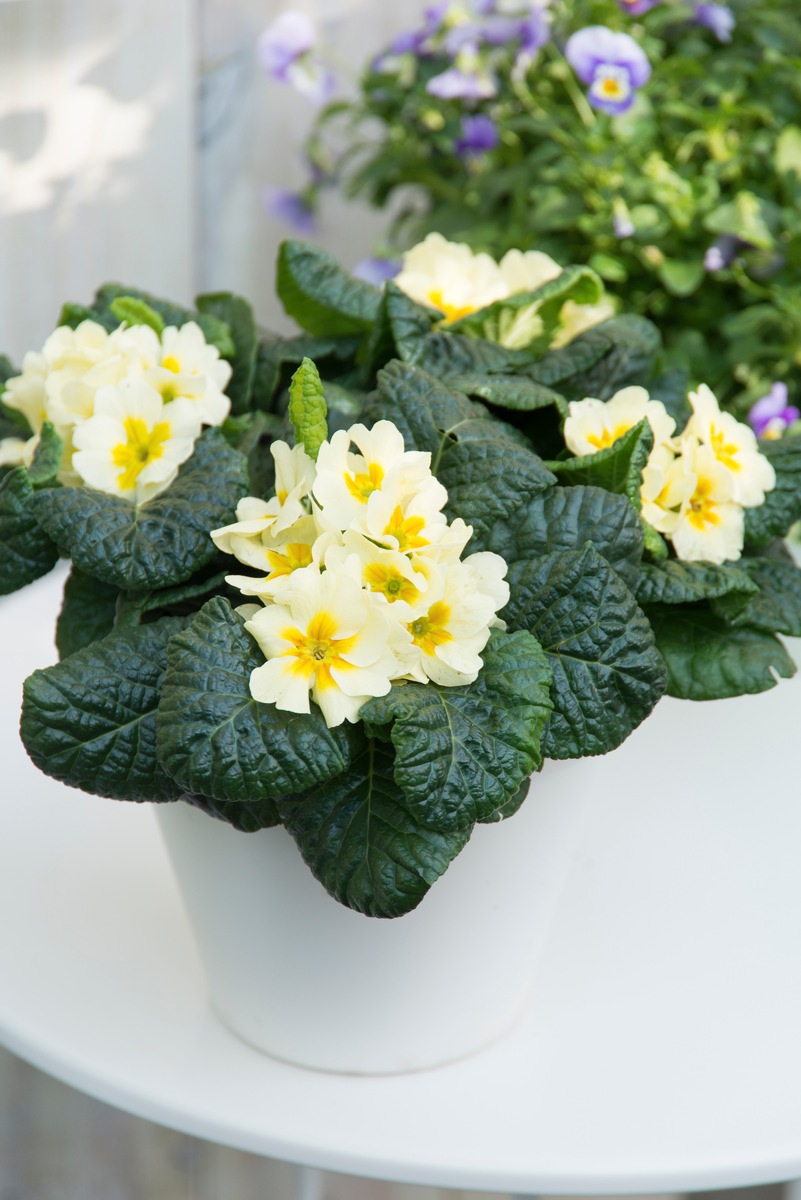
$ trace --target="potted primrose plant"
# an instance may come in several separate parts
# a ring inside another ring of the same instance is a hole
[[[574,794],[592,791],[592,758],[616,749],[666,693],[700,701],[765,690],[795,669],[778,635],[801,635],[801,575],[781,540],[801,514],[801,441],[791,436],[760,442],[702,387],[688,397],[662,369],[659,334],[643,317],[614,316],[575,333],[565,306],[598,305],[602,288],[592,270],[571,266],[526,291],[482,296],[468,270],[450,270],[454,316],[389,282],[382,289],[351,278],[322,250],[289,241],[280,250],[276,289],[302,332],[285,338],[259,332],[247,301],[225,294],[200,297],[191,312],[115,284],[103,287],[89,308],[68,305],[41,353],[4,367],[0,579],[5,594],[50,571],[60,555],[71,562],[55,633],[60,662],[35,671],[25,684],[20,735],[35,765],[65,784],[115,799],[155,802],[208,969],[213,1006],[237,1034],[277,1056],[333,1070],[386,1071],[431,1065],[473,1050],[509,1026],[525,1004],[549,897],[527,897],[528,883],[560,881],[552,846],[570,844],[565,826],[536,853],[540,818],[563,820]],[[475,1021],[458,1002],[469,987],[477,1001]],[[441,263],[431,275],[431,293],[444,288]],[[515,347],[498,339],[515,325]]]

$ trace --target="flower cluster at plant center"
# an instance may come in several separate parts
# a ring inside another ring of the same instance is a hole
[[[660,401],[652,400],[645,388],[634,386],[621,389],[607,403],[591,398],[571,403],[563,431],[568,450],[579,456],[592,455],[610,447],[643,419],[647,420],[655,440],[642,476],[641,498],[643,519],[671,542],[679,560],[702,561],[719,564],[740,559],[743,550],[745,509],[760,506],[776,484],[775,469],[760,451],[754,431],[719,408],[715,395],[703,384],[688,396],[693,413],[680,436],[675,435],[676,423]]]
[[[28,438],[5,438],[0,444],[0,465],[30,465],[39,445],[44,424],[49,421],[64,445],[57,480],[64,485],[92,487],[138,504],[153,498],[172,483],[180,466],[191,454],[202,427],[222,424],[231,404],[224,392],[233,370],[194,322],[157,331],[146,324],[121,324],[111,332],[95,321],[84,320],[75,329],[60,325],[47,340],[41,352],[26,353],[21,374],[7,380],[3,396],[5,407],[22,415],[32,433]]]
[[[260,573],[256,576],[231,576],[227,581],[262,604],[245,606],[246,625],[268,660],[252,672],[250,685],[253,698],[291,712],[308,713],[313,698],[330,727],[358,720],[360,707],[371,697],[386,695],[394,682],[403,680],[457,687],[474,682],[482,666],[481,653],[509,597],[504,559],[488,551],[461,557],[473,531],[459,518],[449,523],[443,512],[447,492],[431,472],[430,454],[405,450],[402,435],[393,423],[382,419],[369,429],[359,423],[321,443],[316,464],[302,446],[276,442],[271,448],[276,468],[276,494],[266,501],[249,496],[237,506],[237,522],[211,533],[217,547]]]

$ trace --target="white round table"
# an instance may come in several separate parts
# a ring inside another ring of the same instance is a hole
[[[504,1041],[445,1068],[402,1076],[369,1078],[317,1073],[273,1061],[228,1034],[207,1007],[198,960],[151,810],[74,793],[37,773],[16,739],[20,681],[28,671],[53,659],[52,634],[59,575],[0,601],[2,791],[0,797],[0,1041],[35,1065],[109,1103],[184,1132],[261,1154],[337,1171],[442,1187],[573,1194],[676,1192],[752,1184],[801,1177],[801,776],[797,746],[801,731],[801,682],[796,678],[759,697],[694,707],[667,700],[620,751],[597,762],[597,793],[541,965],[539,989],[523,1022]]]

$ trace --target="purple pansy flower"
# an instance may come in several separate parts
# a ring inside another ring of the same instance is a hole
[[[505,45],[519,37],[522,22],[510,17],[491,15],[484,20],[468,22],[455,26],[447,32],[443,44],[446,53],[453,56],[466,46],[477,46],[482,43],[495,46]]]
[[[706,271],[713,273],[720,271],[729,266],[736,258],[740,250],[750,244],[735,236],[725,234],[718,237],[707,250],[704,256],[704,267]]]
[[[475,157],[493,149],[499,144],[499,131],[494,121],[488,116],[479,114],[474,116],[466,116],[462,119],[460,136],[454,143],[456,153],[461,157],[466,158]]]
[[[449,0],[441,0],[441,2],[428,7],[424,13],[424,24],[418,29],[402,32],[395,37],[381,58],[401,55],[410,53],[416,55],[424,56],[430,52],[427,44],[429,40],[440,28],[449,6]]]
[[[782,436],[786,429],[801,417],[801,413],[797,407],[788,404],[787,385],[782,382],[775,382],[772,386],[770,392],[755,403],[748,415],[748,421],[758,437],[774,439]]]
[[[721,43],[730,42],[735,25],[735,19],[731,10],[726,6],[718,3],[708,2],[701,2],[696,5],[694,17],[696,22],[710,29]]]
[[[481,60],[475,46],[466,46],[458,55],[453,66],[444,72],[431,78],[426,85],[426,92],[441,99],[489,99],[496,95],[497,89],[494,81]]]
[[[397,275],[402,267],[400,261],[381,257],[369,257],[360,261],[351,271],[351,275],[355,278],[379,287]]]
[[[575,33],[569,38],[565,48],[565,56],[581,81],[588,85],[588,99],[593,106],[614,116],[627,111],[633,103],[636,89],[643,86],[650,76],[651,66],[641,47],[627,34],[614,32],[603,26],[589,26]]]
[[[290,10],[281,14],[264,29],[257,42],[257,58],[262,68],[278,82],[287,83],[316,103],[326,103],[335,90],[335,81],[331,72],[320,62],[314,59],[311,53],[316,43],[316,32],[313,22],[303,13]]]
[[[644,14],[661,2],[661,0],[618,0],[620,7],[631,16],[638,16]]]
[[[314,213],[308,201],[303,194],[272,186],[262,189],[262,203],[266,211],[275,216],[295,230],[305,234],[312,234],[316,232],[316,221]]]

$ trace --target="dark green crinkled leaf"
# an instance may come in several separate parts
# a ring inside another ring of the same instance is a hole
[[[634,589],[638,604],[677,604],[694,603],[732,594],[736,597],[736,603],[741,606],[746,598],[757,591],[747,572],[739,566],[720,566],[708,563],[682,562],[675,560],[665,560],[658,563],[643,563],[640,574]]]
[[[474,528],[470,547],[472,551],[486,550],[494,523],[500,518],[509,518],[522,504],[553,485],[555,478],[539,457],[525,447],[511,444],[503,438],[491,436],[495,432],[488,421],[481,423],[489,426],[487,441],[475,439],[460,441],[444,450],[436,471],[438,479],[448,491],[447,512],[450,518],[459,516]]]
[[[372,917],[396,917],[414,909],[468,841],[470,829],[449,833],[434,832],[422,825],[412,812],[394,779],[392,751],[381,743],[371,742],[357,755],[347,773],[300,796],[281,798],[277,803],[283,823],[295,839],[309,868],[330,894],[343,904]]]
[[[273,827],[281,823],[273,800],[258,800],[242,802],[225,802],[206,797],[183,795],[181,800],[201,810],[210,816],[226,822],[239,831],[250,833],[265,828]]]
[[[280,246],[277,269],[277,293],[287,314],[309,333],[325,336],[368,332],[378,317],[381,295],[377,288],[353,278],[342,269],[333,256],[321,248],[288,239]]]
[[[495,521],[487,547],[510,563],[538,558],[553,552],[582,549],[588,540],[631,589],[636,585],[643,548],[642,528],[638,517],[625,497],[614,495],[599,488],[578,486],[567,488],[557,486],[537,496],[515,512],[511,519]]]
[[[483,654],[484,667],[475,682],[462,688],[413,683],[393,687],[387,696],[369,701],[359,713],[369,727],[391,725],[391,736],[395,751],[395,777],[412,812],[424,825],[444,832],[472,827],[475,821],[487,821],[513,799],[526,778],[541,766],[540,737],[551,710],[549,691],[551,672],[547,658],[534,638],[524,630],[509,635],[495,629]]]
[[[501,341],[506,315],[516,313],[534,304],[538,305],[537,314],[546,339],[556,326],[562,305],[569,299],[581,304],[597,302],[603,291],[603,285],[594,271],[586,266],[571,265],[564,268],[559,276],[534,289],[518,292],[470,314],[453,323],[451,327],[455,333],[465,333],[495,341]]]
[[[51,777],[94,794],[122,800],[161,801],[177,799],[181,790],[173,783],[156,759],[156,713],[168,639],[182,627],[182,619],[168,618],[158,622],[116,632],[75,652],[54,666],[36,672],[25,682],[21,727],[22,740],[35,765]]]
[[[165,767],[186,791],[222,801],[259,801],[324,783],[348,768],[352,757],[364,742],[360,727],[346,724],[329,730],[315,705],[310,714],[293,714],[253,700],[249,686],[251,672],[265,661],[257,645],[227,601],[218,597],[208,602],[183,633],[171,643],[159,714],[158,750]]]
[[[65,585],[62,607],[57,621],[56,632],[56,645],[62,659],[106,636],[113,631],[119,590],[85,574],[73,566]]]
[[[11,593],[49,572],[58,560],[58,550],[54,543],[40,527],[34,515],[33,501],[34,491],[25,467],[18,467],[8,472],[0,481],[0,595]]]
[[[31,464],[27,469],[29,478],[34,487],[38,487],[48,485],[54,482],[60,468],[63,454],[63,441],[50,421],[45,421],[41,429],[40,440],[32,459]]]
[[[665,690],[665,672],[649,623],[621,578],[589,543],[583,550],[556,553],[534,561],[513,563],[509,571],[511,600],[501,615],[512,629],[526,628],[533,633],[550,659],[553,672],[552,700],[555,708],[544,737],[543,753],[550,758],[567,758],[605,753],[616,748],[646,717]]]
[[[532,356],[526,351],[507,349],[495,343],[454,333],[433,333],[424,339],[413,359],[415,365],[435,376],[445,379],[456,375],[512,372],[531,366]]]
[[[436,464],[448,439],[448,435],[469,421],[488,417],[487,411],[480,405],[469,400],[457,390],[426,372],[398,361],[393,361],[378,374],[378,391],[368,404],[365,415],[368,422],[383,419],[392,421],[402,433],[406,450],[429,451],[432,455],[432,461]]]
[[[801,638],[801,570],[792,562],[774,558],[743,558],[739,564],[740,572],[748,578],[755,593],[742,599],[736,594],[734,604],[727,594],[715,601],[712,607],[715,613],[726,621],[737,626],[746,625],[758,630]]]
[[[595,327],[581,334],[565,346],[558,349],[549,350],[537,361],[530,364],[526,372],[528,376],[546,386],[560,384],[587,371],[611,351],[611,340],[601,332],[601,327]]]
[[[449,377],[449,384],[456,389],[470,396],[477,397],[493,407],[503,408],[515,411],[530,411],[549,406],[560,407],[564,400],[559,393],[525,376],[515,375],[508,376],[476,373]]]
[[[107,283],[97,291],[91,310],[77,310],[83,314],[80,319],[91,318],[112,329],[120,323],[112,308],[115,300],[121,297],[142,301],[163,319],[165,326],[180,327],[191,321],[197,323],[202,330],[207,341],[216,346],[222,356],[230,357],[236,352],[231,332],[226,323],[211,313],[202,313],[153,296],[147,292],[114,283]]]
[[[591,330],[608,341],[608,352],[592,366],[574,375],[563,383],[562,388],[569,399],[581,399],[589,397],[606,400],[626,386],[637,384],[647,384],[653,372],[654,364],[661,347],[661,339],[655,326],[644,318],[631,314],[626,314],[610,320]]]
[[[231,411],[235,414],[248,411],[254,386],[259,337],[251,306],[246,299],[226,292],[198,296],[197,303],[200,315],[214,318],[227,326],[233,339],[234,352],[225,356],[230,360],[233,370],[232,377],[225,390],[231,401]]]
[[[698,701],[727,698],[750,693],[758,693],[774,687],[778,676],[788,678],[795,672],[794,664],[779,640],[770,634],[746,626],[734,628],[707,610],[699,608],[690,610],[650,610],[649,615],[659,649],[668,670],[667,693],[672,696]]]
[[[40,491],[34,501],[36,516],[43,529],[56,540],[60,550],[85,572],[123,590],[139,590],[181,583],[217,554],[208,532],[229,522],[239,500],[248,492],[247,459],[229,447],[221,431],[211,428],[202,434],[190,459],[180,469],[177,478],[167,490],[143,506],[87,488],[59,488]]]
[[[794,522],[801,518],[801,434],[774,440],[760,441],[759,449],[771,462],[776,473],[776,487],[767,494],[763,505],[745,510],[745,542],[761,547],[774,538],[784,536]]]
[[[359,336],[319,337],[304,334],[288,338],[271,335],[262,338],[258,346],[254,378],[253,399],[254,407],[270,410],[275,402],[275,394],[281,382],[283,367],[298,365],[306,357],[312,359],[321,369],[328,360],[338,364],[353,359],[363,339]]]
[[[642,473],[653,446],[653,434],[648,421],[644,419],[618,438],[613,445],[592,455],[570,458],[549,465],[556,473],[563,484],[578,484],[601,487],[608,491],[626,495],[637,511],[641,510],[641,499]]]
[[[441,318],[437,311],[417,304],[391,280],[385,285],[384,302],[387,320],[397,356],[407,362],[414,363],[422,350],[424,338],[430,333],[433,324]]]

